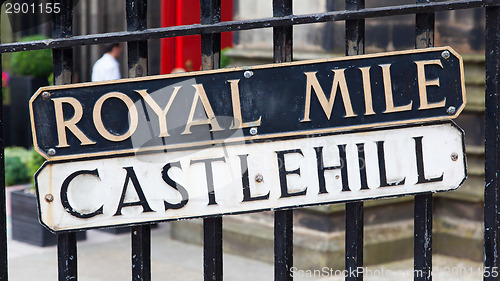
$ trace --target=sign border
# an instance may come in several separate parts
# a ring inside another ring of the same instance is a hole
[[[166,219],[162,219],[151,221],[137,222],[104,226],[94,226],[68,230],[54,230],[44,223],[41,219],[41,199],[38,186],[38,182],[37,175],[47,166],[53,164],[60,164],[68,162],[77,162],[100,159],[103,156],[95,156],[90,158],[80,159],[76,161],[67,159],[56,161],[46,161],[38,170],[34,176],[37,201],[37,209],[39,221],[46,229],[53,233],[63,233],[96,229],[101,229],[141,225],[159,223],[173,221],[177,221],[204,218],[208,218],[261,212],[265,211],[288,210],[310,207],[334,204],[338,204],[356,202],[362,202],[370,200],[374,200],[394,198],[418,195],[427,192],[419,192],[385,196],[384,195],[372,197],[365,199],[359,199],[313,203],[283,207],[259,209],[215,214],[178,218]],[[370,131],[377,131],[391,129],[414,128],[436,125],[450,125],[455,128],[461,133],[464,170],[464,177],[460,183],[456,188],[443,190],[439,189],[432,191],[432,193],[457,190],[461,187],[468,178],[467,167],[467,161],[465,143],[465,131],[450,119],[445,121],[436,121],[423,124],[406,124],[389,128],[385,127],[380,127],[370,130],[365,128],[349,131],[350,134],[360,133]],[[318,134],[308,135],[308,137],[314,137],[336,135],[342,134],[344,132],[333,132],[325,134]],[[228,144],[232,146],[237,144]],[[116,155],[119,157],[124,155]],[[249,143],[249,140],[244,143]]]
[[[369,54],[353,56],[347,56],[324,59],[310,60],[272,64],[218,69],[214,70],[187,72],[183,73],[158,75],[98,82],[91,82],[43,87],[39,88],[29,100],[30,121],[32,130],[33,143],[34,149],[48,161],[63,160],[86,158],[87,159],[96,156],[110,157],[108,156],[131,154],[141,152],[151,152],[175,149],[184,149],[203,146],[221,144],[227,144],[235,142],[261,140],[270,140],[283,137],[290,137],[294,136],[305,137],[310,135],[321,134],[336,132],[351,132],[358,129],[383,128],[408,124],[415,124],[449,120],[456,118],[463,110],[466,104],[466,95],[463,59],[460,55],[449,46],[420,49],[416,49]],[[33,103],[38,96],[46,91],[65,89],[71,89],[104,85],[155,80],[159,80],[169,78],[188,77],[220,73],[264,69],[320,63],[354,60],[385,57],[390,56],[425,53],[440,51],[448,51],[452,54],[459,60],[459,64],[461,80],[462,96],[463,103],[456,111],[454,115],[398,121],[342,127],[329,128],[281,133],[240,137],[238,138],[223,139],[190,143],[184,143],[151,147],[135,149],[126,149],[98,152],[90,154],[81,153],[61,156],[51,156],[39,149],[36,134],[34,119]]]

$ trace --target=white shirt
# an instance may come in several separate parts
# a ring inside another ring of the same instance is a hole
[[[120,79],[121,75],[119,66],[119,62],[111,55],[106,52],[100,59],[96,61],[93,67],[92,74],[91,78],[92,82],[111,80]]]

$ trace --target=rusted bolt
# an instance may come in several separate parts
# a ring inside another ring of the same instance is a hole
[[[261,174],[257,174],[255,177],[255,181],[259,183],[263,182],[263,176]]]
[[[45,99],[49,99],[50,97],[50,93],[48,92],[43,92],[42,94],[42,98]]]
[[[253,72],[251,71],[245,71],[244,73],[244,77],[248,79],[249,78],[253,76]]]
[[[56,150],[54,148],[50,148],[48,151],[48,155],[50,156],[54,156],[56,154]]]
[[[452,153],[451,156],[451,160],[453,161],[457,161],[458,159],[458,154],[456,153]]]
[[[256,135],[258,133],[258,129],[256,127],[252,127],[249,132],[250,132],[251,135]]]
[[[54,196],[52,194],[49,194],[45,195],[45,201],[48,203],[52,203],[54,199]]]
[[[335,179],[339,179],[339,175],[337,175],[336,174]]]
[[[448,59],[450,56],[450,52],[446,50],[444,51],[443,51],[441,55],[444,59]]]
[[[447,109],[447,113],[450,115],[451,115],[455,114],[456,110],[457,109],[453,106],[451,106]]]

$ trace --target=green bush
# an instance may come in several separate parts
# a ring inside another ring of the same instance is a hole
[[[36,172],[43,163],[44,162],[44,158],[38,154],[34,149],[28,150],[22,147],[7,147],[5,150],[5,169],[6,185],[12,185],[33,182],[33,177]]]
[[[5,157],[5,182],[7,186],[12,185],[27,183],[31,180],[28,174],[28,170],[25,165],[21,160],[20,157],[14,156],[16,157]]]
[[[226,55],[226,52],[232,48],[228,47],[226,48],[225,48],[221,51],[220,66],[222,68],[228,67],[232,61],[231,62],[231,58]]]
[[[11,61],[11,65],[13,73],[17,75],[30,76],[41,78],[48,78],[52,72],[53,68],[52,59],[52,51],[49,49],[43,49],[45,50],[40,50],[17,52],[12,54]],[[43,40],[48,38],[41,35],[34,35],[25,37],[20,40],[21,42]]]
[[[30,160],[32,156],[30,155],[32,154],[31,151],[23,147],[12,146],[10,147],[5,148],[5,158],[14,157],[19,157],[23,164],[24,162],[25,166]]]

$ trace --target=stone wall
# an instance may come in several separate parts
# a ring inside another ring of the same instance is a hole
[[[441,46],[449,45],[461,53],[478,53],[484,50],[484,9],[475,9],[440,12],[436,14],[436,25],[435,46]],[[409,49],[414,48],[415,42],[414,35],[415,15],[410,15],[396,16],[370,19],[366,20],[366,53]],[[343,54],[345,37],[344,22],[323,23],[294,26],[294,52],[299,53],[309,52]],[[272,28],[237,32],[235,38],[235,48],[245,50],[272,50]],[[264,0],[256,0],[252,1],[236,1],[235,10],[235,19],[241,20],[272,17],[272,1]],[[312,0],[306,1],[294,0],[293,5],[293,11],[295,15],[318,13],[329,11],[341,11],[345,9],[344,1],[324,0]],[[416,1],[400,0],[379,0],[375,1],[367,1],[366,7],[370,8],[397,5],[412,4]]]

